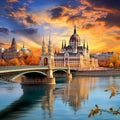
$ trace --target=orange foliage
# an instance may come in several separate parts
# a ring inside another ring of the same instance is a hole
[[[0,59],[0,66],[14,66],[27,65],[39,65],[40,61],[40,57],[38,55],[38,57],[32,54],[29,54],[29,55],[19,58],[14,58],[6,61],[2,59]]]
[[[6,60],[0,59],[0,66],[6,66],[7,65],[5,61]]]
[[[20,64],[20,60],[19,62],[18,58],[12,58],[14,59],[10,59],[7,64],[9,66],[19,66]]]
[[[114,64],[113,65],[113,67],[117,68],[120,67],[120,55],[117,53],[113,54],[110,58],[110,63]]]
[[[108,60],[99,60],[98,63],[100,67],[109,67],[110,63],[110,61]]]
[[[99,60],[98,63],[100,67],[112,67],[116,68],[120,67],[120,55],[117,53],[116,53],[112,55],[109,60]]]
[[[24,60],[25,64],[28,65],[39,65],[40,61],[40,58],[32,54],[31,54],[27,56],[26,56]]]

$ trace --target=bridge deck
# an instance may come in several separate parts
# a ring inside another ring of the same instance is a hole
[[[49,69],[48,66],[41,66],[37,65],[39,66],[8,66],[0,67],[0,73],[4,73],[13,72],[21,71],[32,70],[48,70]],[[65,67],[57,67],[53,68],[53,70],[66,70],[69,68]]]

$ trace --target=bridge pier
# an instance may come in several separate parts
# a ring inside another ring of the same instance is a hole
[[[68,64],[67,75],[68,80],[72,80],[72,75],[70,71],[70,66]]]
[[[52,66],[48,66],[47,76],[46,81],[47,79],[47,84],[56,84],[56,81],[54,76],[53,75],[53,71],[51,67]]]

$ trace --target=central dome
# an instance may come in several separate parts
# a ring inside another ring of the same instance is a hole
[[[76,26],[74,26],[74,33],[70,38],[70,42],[69,40],[70,44],[72,42],[80,42],[80,38],[78,34],[76,32]]]

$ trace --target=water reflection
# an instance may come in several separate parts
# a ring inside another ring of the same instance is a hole
[[[86,100],[88,99],[90,90],[94,89],[95,88],[95,84],[94,84],[96,80],[95,78],[89,77],[78,77],[80,78],[76,77],[78,78],[73,78],[73,79],[72,81],[68,81],[68,85],[67,83],[65,90],[64,88],[63,101],[64,102],[69,104],[69,106],[73,107],[74,111],[75,111],[79,110],[81,106],[81,102]]]
[[[119,81],[120,77],[77,77],[70,80],[66,81],[66,79],[60,78],[59,77],[58,82],[61,82],[54,85],[22,85],[21,88],[23,92],[23,93],[19,99],[15,101],[4,109],[0,111],[0,120],[40,120],[38,119],[47,120],[54,120],[52,119],[59,120],[63,120],[67,119],[72,120],[79,119],[86,120],[89,112],[94,106],[96,104],[100,105],[100,106],[108,108],[111,104],[115,106],[119,106],[116,104],[118,103],[118,99],[114,99],[112,103],[109,99],[109,93],[106,93],[103,91],[111,85],[115,86],[116,88],[120,88]],[[14,88],[12,90],[16,90],[16,94],[21,89],[19,88]],[[11,90],[11,89],[5,88],[7,92],[11,91]],[[74,117],[73,116],[74,112],[78,113]],[[105,116],[100,120],[105,120],[104,119]],[[86,106],[82,103],[86,103],[87,108]],[[64,83],[62,82],[60,81],[64,81]],[[9,98],[10,96],[6,97]]]
[[[25,113],[30,110],[36,105],[34,104],[40,103],[43,105],[41,106],[44,111],[46,109],[50,111],[50,116],[51,114],[52,109],[53,111],[53,106],[54,98],[53,91],[55,88],[55,86],[53,85],[40,85],[36,86],[30,85],[32,86],[22,86],[23,91],[23,95],[19,98],[20,99],[14,102],[9,106],[5,109],[1,111],[0,112],[0,116],[1,120],[5,120],[7,117],[7,120],[11,119],[12,117],[12,120],[20,117],[24,115],[21,114],[27,114]]]

